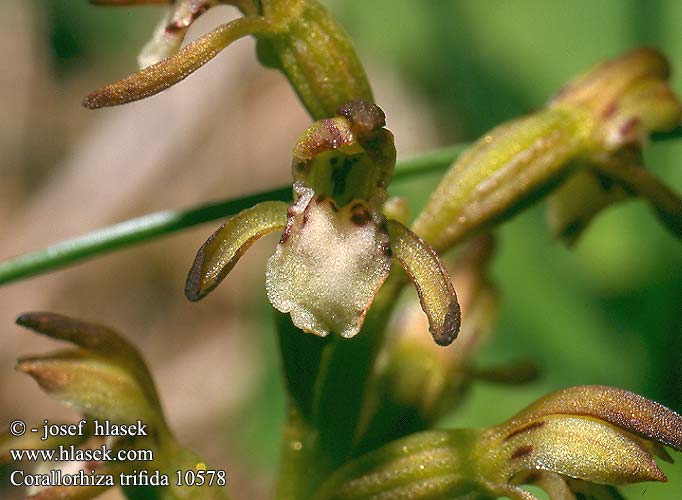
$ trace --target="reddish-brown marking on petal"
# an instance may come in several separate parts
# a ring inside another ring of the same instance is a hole
[[[367,101],[361,100],[355,100],[342,105],[337,111],[337,115],[343,116],[351,122],[351,127],[354,133],[360,138],[364,138],[370,136],[377,130],[386,125],[385,113],[376,105]]]
[[[627,138],[640,124],[640,119],[637,117],[633,117],[625,122],[619,129],[619,133],[623,138]]]
[[[341,144],[343,140],[343,136],[335,122],[332,120],[325,120],[324,123],[329,133],[329,136],[325,138],[328,145],[335,149]]]
[[[293,207],[290,206],[287,210],[287,223],[280,238],[279,243],[283,244],[287,241],[291,234],[295,220],[295,213]]]
[[[543,427],[546,423],[543,421],[536,421],[524,426],[517,429],[512,432],[504,438],[504,441],[507,441],[514,437],[532,430],[537,429]]]
[[[168,34],[174,34],[183,30],[187,28],[188,26],[187,22],[181,21],[176,21],[174,22],[169,24],[165,27],[164,31]]]
[[[301,225],[301,229],[302,229],[308,224],[310,217],[310,211],[312,203],[309,203],[305,208],[303,212],[302,222]]]
[[[208,3],[203,3],[194,7],[188,18],[179,19],[167,25],[165,29],[166,33],[174,33],[183,30],[187,28],[201,15],[206,12],[209,8]]]
[[[355,225],[359,226],[363,226],[367,224],[371,219],[371,213],[364,207],[361,209],[353,212],[351,216],[351,220]]]
[[[602,113],[602,117],[606,119],[614,115],[618,108],[618,104],[616,100],[612,101],[603,109]]]
[[[533,446],[529,444],[520,447],[513,452],[511,456],[512,459],[516,459],[520,458],[529,454],[533,451]]]

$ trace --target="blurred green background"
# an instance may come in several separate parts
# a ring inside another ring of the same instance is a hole
[[[643,202],[633,201],[613,207],[599,217],[572,251],[552,240],[545,224],[543,202],[517,217],[499,230],[500,242],[493,274],[501,291],[502,309],[494,335],[481,356],[481,363],[531,358],[542,367],[543,379],[525,388],[502,388],[481,384],[475,386],[462,410],[443,421],[444,426],[484,426],[499,422],[548,391],[575,384],[606,384],[626,388],[656,400],[678,411],[682,410],[682,255],[679,242],[662,228]],[[428,108],[429,127],[437,132],[431,143],[444,145],[473,140],[492,126],[538,108],[568,79],[595,63],[645,44],[663,49],[672,63],[674,89],[682,90],[682,1],[617,0],[554,2],[539,0],[398,0],[330,0],[325,2],[348,30],[372,79],[375,73],[396,79]],[[38,2],[48,34],[51,68],[58,79],[68,80],[92,65],[103,68],[99,82],[125,74],[156,22],[159,11],[155,8],[99,10],[77,0],[44,0]],[[266,368],[238,416],[228,423],[246,468],[273,470],[278,453],[278,433],[283,420],[284,400],[270,315],[262,290],[249,290],[255,304],[252,315],[260,331],[257,342]],[[652,144],[646,151],[647,166],[678,190],[682,190],[682,141]],[[671,480],[669,485],[647,484],[624,488],[627,499],[672,500],[682,493],[682,466],[662,465]],[[394,185],[391,193],[408,196],[415,214],[438,179],[431,176]],[[391,127],[391,108],[385,110]]]

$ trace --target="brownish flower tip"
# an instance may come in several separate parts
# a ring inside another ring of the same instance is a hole
[[[68,341],[89,349],[96,349],[102,345],[102,339],[108,336],[108,329],[99,325],[89,323],[55,313],[47,312],[28,312],[20,315],[16,320],[16,324],[55,339]]]
[[[45,323],[45,317],[50,315],[53,313],[41,312],[32,312],[30,313],[24,313],[17,317],[16,321],[15,321],[17,325],[26,327],[34,330],[39,331],[41,323]]]
[[[64,332],[69,331],[74,331],[86,328],[86,324],[80,321],[55,313],[37,311],[39,312],[29,312],[21,314],[16,320],[16,324],[30,329],[36,332],[52,337],[61,338],[65,338]]]
[[[563,414],[590,417],[608,422],[624,430],[650,441],[660,443],[682,452],[682,416],[660,404],[626,390],[604,386],[603,385],[570,387],[547,396],[535,403],[519,414],[517,418],[519,422],[530,421],[546,415],[559,413]]]
[[[449,304],[447,314],[446,312],[442,330],[437,332],[432,331],[433,337],[437,344],[443,346],[448,346],[456,339],[461,327],[461,309],[456,297],[455,300]]]
[[[139,97],[136,99],[130,99],[122,92],[117,92],[115,85],[117,84],[112,84],[111,86],[105,87],[89,94],[83,99],[82,104],[85,108],[92,109],[96,109],[124,104],[132,101],[141,99],[146,96]]]
[[[373,133],[386,125],[386,118],[383,110],[373,103],[360,99],[349,102],[341,106],[337,111],[337,115],[342,116],[349,120],[353,131],[359,139],[370,137]]]

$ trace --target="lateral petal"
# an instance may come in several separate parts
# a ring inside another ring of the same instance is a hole
[[[461,311],[454,288],[451,282],[449,274],[436,251],[426,242],[402,224],[393,220],[388,220],[387,227],[393,254],[398,260],[415,286],[417,290],[422,308],[429,318],[430,331],[436,343],[443,346],[448,345],[455,339],[459,331],[461,323]]]
[[[237,214],[231,218],[222,226],[202,245],[197,254],[188,275],[185,287],[185,294],[189,300],[196,301],[202,298],[214,289],[232,269],[238,260],[255,241],[272,231],[284,229],[287,223],[287,216],[288,204],[278,201],[269,201],[260,203]]]

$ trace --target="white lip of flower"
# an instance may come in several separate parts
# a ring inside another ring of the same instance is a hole
[[[289,207],[283,202],[264,202],[241,212],[225,223],[199,250],[189,274],[185,290],[189,300],[198,300],[214,289],[232,268],[238,259],[255,240],[272,231],[284,230],[277,248],[267,265],[266,286],[269,300],[277,310],[290,314],[294,325],[307,332],[322,336],[335,332],[348,339],[358,333],[374,297],[389,274],[393,255],[397,258],[418,290],[422,306],[429,319],[431,332],[437,344],[448,345],[457,336],[460,322],[460,312],[455,293],[446,270],[435,251],[419,237],[397,221],[386,219],[380,210],[387,197],[386,189],[395,165],[395,151],[392,134],[383,127],[385,120],[383,113],[377,106],[363,101],[353,101],[340,109],[337,117],[318,121],[306,131],[295,147],[293,166],[295,203]]]
[[[318,197],[311,188],[299,187],[299,200],[291,207],[285,232],[273,256],[269,259],[266,274],[266,288],[271,303],[278,311],[291,313],[293,323],[303,330],[321,335],[334,331],[345,337],[353,337],[359,330],[369,306],[391,269],[388,236],[380,227],[385,222],[378,212],[370,214],[369,206],[361,201],[337,209],[332,199]]]

